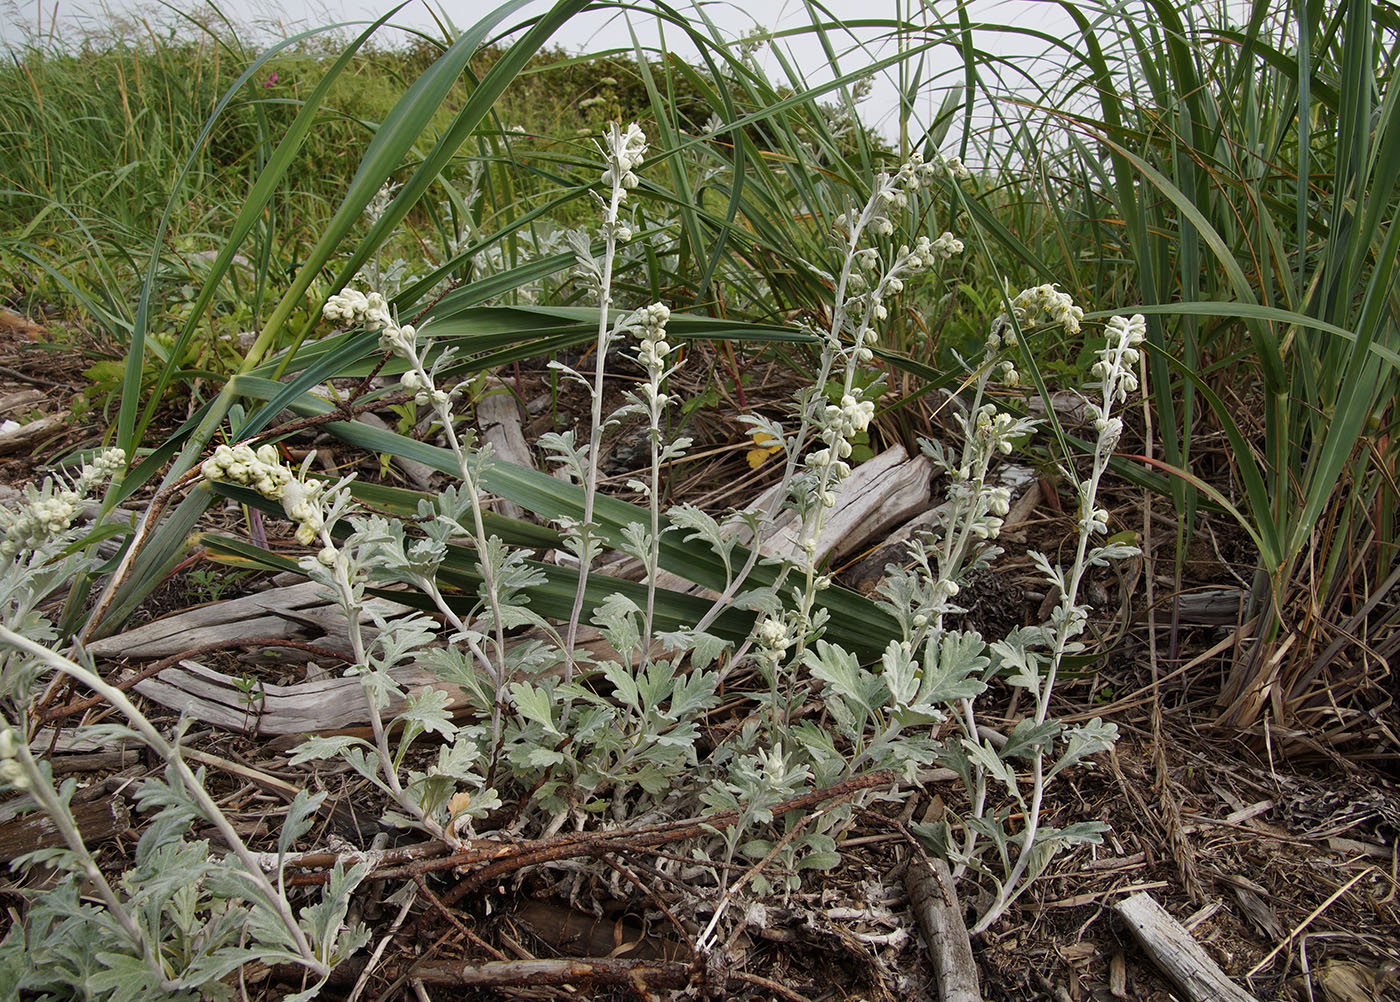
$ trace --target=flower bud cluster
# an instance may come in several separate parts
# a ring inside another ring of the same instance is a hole
[[[951,178],[956,181],[971,180],[971,173],[958,156],[954,155],[939,156],[935,165],[938,172]]]
[[[1090,501],[1081,505],[1080,517],[1081,523],[1090,534],[1103,534],[1107,533],[1110,515],[1107,509],[1096,507]]]
[[[613,191],[612,207],[604,228],[619,242],[627,242],[633,235],[630,227],[616,218],[616,207],[622,203],[626,191],[633,189],[639,184],[639,179],[634,171],[644,160],[647,148],[646,135],[635,122],[628,125],[625,131],[616,123],[610,123],[602,147],[608,165],[601,175],[601,181]]]
[[[939,169],[936,163],[926,163],[921,153],[915,150],[900,168],[895,177],[896,183],[907,192],[912,193],[929,184],[939,174]]]
[[[941,464],[951,477],[947,495],[956,508],[970,512],[968,526],[972,535],[980,539],[993,539],[998,535],[1010,510],[1011,490],[1005,486],[991,486],[986,483],[986,475],[992,461],[1013,451],[1016,440],[1033,432],[1034,422],[1028,419],[1018,419],[988,403],[977,409],[970,423],[959,417],[968,446],[959,466],[951,462]]]
[[[280,502],[288,518],[297,524],[295,537],[302,545],[310,545],[319,537],[325,521],[323,502],[324,485],[318,481],[306,481],[299,479],[292,470],[281,464],[276,448],[268,443],[255,450],[245,444],[234,446],[220,445],[201,467],[202,474],[206,480],[230,482],[253,488],[264,497]]]
[[[445,391],[434,386],[431,375],[421,371],[416,366],[405,371],[400,377],[400,386],[405,390],[414,394],[413,399],[416,404],[423,406],[439,407],[447,403],[450,395]],[[411,352],[408,356],[412,361],[414,356]]]
[[[878,178],[870,200],[863,213],[843,212],[835,218],[836,231],[844,234],[863,227],[877,236],[890,236],[894,231],[894,225],[888,216],[889,212],[903,210],[908,204],[909,195],[915,193],[928,184],[937,175],[937,167],[924,162],[921,155],[916,152],[892,175],[883,172]]]
[[[974,421],[974,435],[985,444],[989,452],[999,452],[1004,455],[1009,455],[1013,450],[1012,438],[1018,433],[1017,421],[1011,414],[997,410],[995,404],[985,404],[979,410]]]
[[[0,784],[20,792],[29,788],[29,780],[22,767],[16,759],[16,739],[11,727],[0,727]]]
[[[1146,338],[1146,322],[1143,314],[1136,314],[1129,318],[1118,316],[1110,318],[1107,325],[1107,344],[1099,359],[1092,368],[1092,375],[1099,379],[1105,397],[1121,403],[1140,386],[1135,370],[1141,356],[1138,347]]]
[[[788,624],[784,619],[770,617],[762,620],[757,626],[754,636],[759,661],[775,666],[781,663],[787,651],[793,644],[795,639]]]
[[[1140,386],[1136,368],[1142,356],[1138,348],[1146,338],[1146,321],[1143,315],[1137,314],[1127,318],[1118,316],[1109,319],[1106,329],[1107,340],[1090,372],[1098,382],[1102,403],[1090,403],[1087,408],[1098,436],[1097,453],[1105,458],[1111,454],[1122,434],[1123,426],[1121,419],[1111,414],[1112,404],[1125,402],[1129,394],[1136,392]]]
[[[999,314],[993,322],[985,344],[985,357],[989,363],[1000,353],[1003,347],[1012,348],[1017,345],[1017,331],[1048,324],[1061,324],[1068,335],[1078,335],[1084,311],[1074,304],[1071,296],[1058,290],[1051,283],[1023,290],[1011,302],[1011,309],[1015,319],[1015,325],[1006,311]],[[1007,386],[1019,385],[1019,375],[1012,360],[1003,360],[995,365],[994,377]]]
[[[323,317],[329,322],[346,327],[360,326],[372,331],[379,330],[393,321],[385,298],[378,292],[363,293],[355,289],[347,288],[329,298],[322,309]]]
[[[907,245],[901,245],[889,270],[874,283],[874,288],[864,295],[852,297],[850,301],[853,307],[865,302],[865,323],[853,334],[857,343],[853,356],[857,363],[870,361],[874,358],[872,349],[878,340],[878,333],[873,326],[888,319],[889,311],[883,300],[888,296],[900,294],[904,289],[906,278],[924,270],[941,257],[936,241],[930,241],[927,236],[920,236],[912,249]],[[872,271],[878,269],[881,263],[879,253],[873,248],[864,248],[854,253],[853,262],[861,269]],[[854,291],[869,288],[871,283],[856,269],[852,269],[847,285]],[[952,240],[961,250],[962,243]]]
[[[1049,324],[1062,324],[1066,334],[1073,336],[1079,334],[1084,311],[1074,304],[1071,295],[1060,291],[1052,284],[1044,284],[1021,291],[1010,303],[1018,325],[1022,329]],[[1010,326],[1010,319],[1003,312],[993,324],[993,331]]]
[[[824,507],[834,507],[836,500],[834,492],[828,489],[849,476],[852,469],[845,461],[853,452],[852,440],[855,436],[866,431],[874,414],[874,402],[860,399],[860,391],[857,387],[852,393],[844,395],[839,405],[827,405],[820,413],[817,419],[819,437],[826,447],[811,452],[804,458],[805,465],[817,475],[821,493],[818,499]]]
[[[669,321],[670,311],[664,304],[656,303],[637,310],[629,320],[629,324],[637,334],[640,343],[637,360],[653,379],[659,377],[665,369],[665,358],[672,350],[672,346],[667,343],[665,325]]]
[[[326,320],[344,327],[360,326],[369,331],[380,331],[380,349],[402,358],[410,357],[418,333],[412,325],[397,323],[390,312],[386,298],[378,292],[365,293],[348,288],[328,299],[322,310],[323,316]]]
[[[0,508],[0,523],[3,527],[3,536],[0,540],[0,557],[10,558],[23,551],[31,550],[70,528],[79,513],[83,500],[94,487],[113,478],[125,468],[127,454],[119,448],[111,448],[99,453],[83,466],[78,476],[71,486],[56,478],[47,478],[41,488],[26,488],[26,504],[17,511]]]
[[[931,243],[931,248],[933,255],[937,260],[945,261],[963,253],[965,249],[963,242],[955,237],[951,232],[945,231]]]

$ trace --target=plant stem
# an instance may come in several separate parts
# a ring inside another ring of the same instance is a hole
[[[27,738],[17,743],[16,756],[28,781],[29,792],[57,829],[69,847],[80,859],[84,876],[95,888],[109,911],[136,946],[164,990],[171,991],[177,986],[168,979],[158,956],[149,941],[109,884],[87,848],[68,808],[56,795],[47,778],[40,770],[32,755]]]
[[[0,624],[0,641],[65,674],[96,692],[121,713],[152,749],[158,752],[176,772],[202,815],[212,824],[243,865],[243,875],[259,892],[274,910],[290,935],[301,958],[300,962],[320,978],[329,973],[328,969],[316,956],[295,918],[289,903],[280,895],[263,874],[256,858],[228,819],[181,757],[177,747],[169,743],[120,689],[110,685],[93,671]]]

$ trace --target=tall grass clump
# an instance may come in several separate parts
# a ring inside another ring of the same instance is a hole
[[[1071,25],[1062,38],[1043,37],[1049,60],[1062,66],[1035,100],[1002,101],[1002,112],[982,145],[972,133],[964,139],[1023,206],[1000,245],[1024,258],[1023,269],[1057,277],[1068,289],[1142,301],[1147,316],[1154,424],[1161,452],[1149,460],[1167,475],[1181,554],[1204,511],[1227,513],[1247,531],[1258,557],[1237,656],[1221,682],[1220,721],[1247,728],[1262,719],[1342,723],[1330,710],[1375,684],[1396,641],[1395,618],[1382,598],[1397,584],[1395,400],[1398,341],[1395,302],[1400,130],[1393,67],[1400,52],[1400,24],[1390,6],[1365,2],[1208,8],[1159,0],[1140,4],[1065,6]],[[968,66],[979,99],[1006,98],[1014,69],[1008,62]],[[1216,431],[1228,448],[1207,453],[1197,443]],[[968,34],[1015,29],[977,25]]]

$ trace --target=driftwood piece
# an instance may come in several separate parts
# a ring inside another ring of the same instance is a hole
[[[102,657],[162,658],[203,645],[232,644],[251,637],[290,639],[306,634],[310,625],[323,633],[330,648],[346,647],[344,618],[338,607],[321,598],[322,586],[309,581],[190,609],[87,645],[90,653]],[[384,616],[406,611],[407,607],[378,598],[367,600],[361,623],[371,623],[370,608]]]
[[[952,879],[945,862],[939,859],[929,859],[920,854],[911,860],[905,876],[905,886],[928,947],[939,986],[939,996],[942,1002],[982,1002],[978,974],[968,933]]]
[[[142,754],[135,748],[120,748],[86,753],[62,755],[49,759],[50,767],[55,775],[92,772],[116,771],[137,763]]]
[[[134,685],[135,691],[148,699],[217,727],[256,735],[294,735],[351,729],[370,724],[361,684],[357,678],[337,676],[284,685],[258,683],[254,688],[237,677],[225,674],[186,658],[178,664]],[[448,696],[448,710],[464,709],[470,705],[467,689],[444,682],[427,670],[410,664],[397,667],[389,673],[408,694],[436,687]],[[597,658],[618,657],[597,631],[590,630],[580,635],[579,644]],[[393,699],[383,714],[388,719],[403,709],[403,700]]]
[[[134,691],[156,702],[206,723],[233,731],[263,735],[308,733],[346,729],[369,723],[363,690],[357,677],[336,677],[288,685],[259,684],[252,690],[235,678],[188,659],[154,677],[137,683]],[[393,669],[392,676],[407,692],[437,687],[449,695],[449,709],[465,704],[465,690],[445,684],[426,670],[409,665]],[[384,715],[391,716],[402,710],[402,700],[393,700]]]
[[[1153,961],[1184,994],[1189,1002],[1257,1002],[1253,996],[1240,988],[1230,980],[1194,938],[1147,892],[1139,892],[1113,905],[1113,909],[1126,922],[1134,937]]]
[[[829,556],[838,558],[855,551],[873,538],[926,509],[931,495],[930,485],[933,469],[931,460],[924,456],[908,457],[902,446],[896,446],[854,468],[850,477],[835,488],[836,503],[829,512],[817,545],[816,560],[819,564]],[[761,536],[760,551],[766,556],[795,560],[800,552],[795,513],[787,512]],[[680,591],[697,591],[695,586],[679,576],[663,571],[657,577],[658,586]],[[739,526],[727,530],[746,544],[752,543],[747,527]],[[771,488],[752,503],[750,509],[755,510],[768,504],[774,492]]]
[[[46,813],[36,812],[17,817],[0,825],[0,862],[8,862],[21,855],[41,849],[63,846],[65,841],[54,822]],[[109,796],[91,802],[72,805],[71,810],[79,831],[85,843],[90,846],[130,829],[129,813],[124,798]]]
[[[906,521],[849,569],[846,577],[857,591],[868,595],[885,576],[885,567],[890,563],[903,564],[908,558],[908,543],[920,533],[929,531],[939,524],[947,510],[947,501],[932,508],[926,508],[913,518]],[[1040,499],[1040,488],[1034,472],[1027,467],[1011,464],[998,468],[992,479],[993,485],[1007,487],[1012,493],[1012,508],[1005,522],[1004,531],[1009,530],[1027,519]]]
[[[1075,427],[1087,424],[1089,419],[1088,404],[1086,398],[1078,392],[1066,390],[1050,393],[1050,404],[1053,408],[1057,417],[1063,426]],[[1048,413],[1045,399],[1033,391],[1025,400],[1025,411],[1032,417],[1044,420]]]
[[[483,444],[490,446],[495,457],[529,468],[536,468],[535,456],[524,435],[520,412],[515,396],[500,380],[492,379],[487,382],[487,387],[475,408]],[[527,514],[517,503],[501,498],[494,501],[494,509],[499,515],[521,520]]]
[[[855,468],[836,490],[836,504],[828,513],[825,526],[818,542],[816,560],[819,564],[828,557],[839,558],[855,551],[858,547],[927,507],[931,494],[932,461],[924,455],[909,458],[902,446],[895,446]],[[798,525],[794,515],[763,536],[761,548],[765,554],[795,561],[802,550],[797,537]]]
[[[0,417],[11,418],[15,416],[17,412],[22,413],[49,399],[48,394],[39,389],[31,388],[0,395]]]
[[[1177,619],[1181,624],[1235,626],[1242,620],[1247,595],[1244,590],[1237,588],[1219,588],[1187,592],[1176,597],[1175,602]]]
[[[6,432],[0,433],[0,454],[6,454],[27,449],[37,445],[42,439],[64,430],[69,412],[64,411],[59,413],[42,417]]]

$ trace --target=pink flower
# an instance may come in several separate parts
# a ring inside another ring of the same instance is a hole
[[[278,82],[279,77],[278,73],[274,71],[267,77],[263,85],[266,88],[270,88]]]

